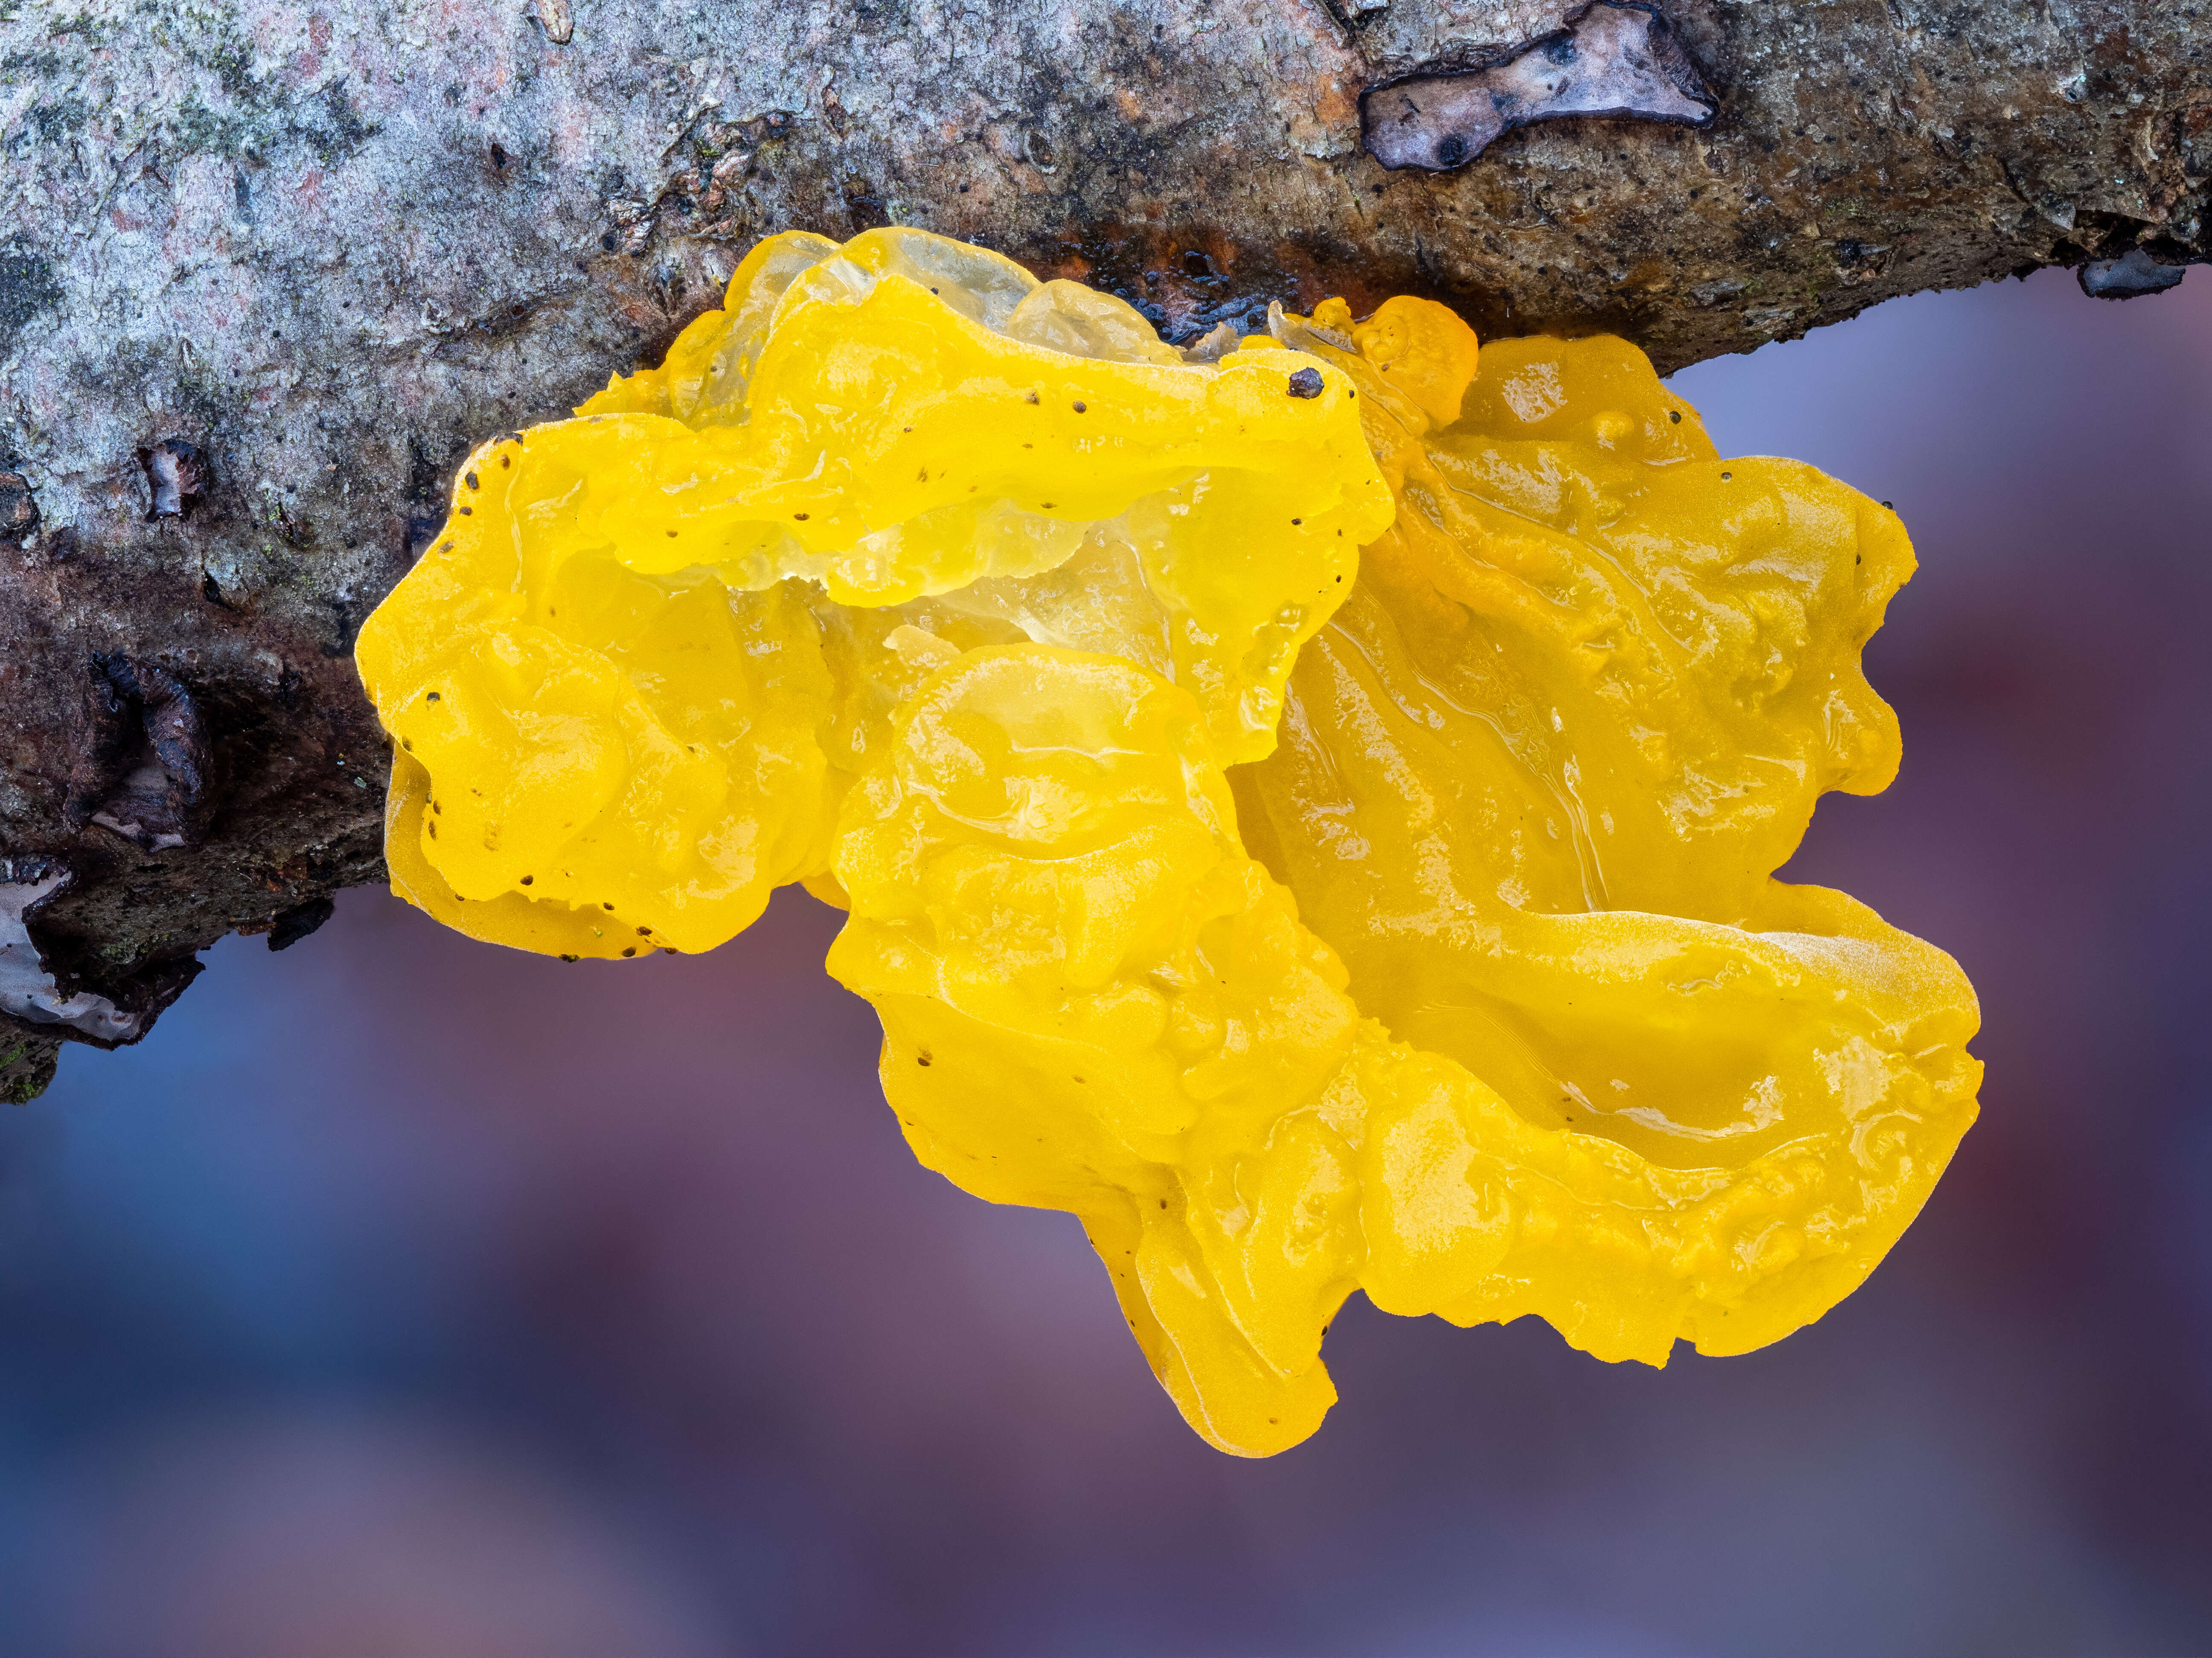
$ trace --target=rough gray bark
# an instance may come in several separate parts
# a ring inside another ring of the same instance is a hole
[[[909,222],[994,245],[1047,274],[1083,276],[1146,307],[1173,337],[1340,292],[1361,309],[1396,291],[1446,298],[1486,333],[1613,329],[1641,343],[1664,369],[1799,333],[1893,295],[2065,263],[2106,294],[2152,291],[2212,251],[2212,0],[1684,0],[1604,9],[1542,0],[761,0],[747,7],[657,0],[455,0],[435,10],[379,0],[233,5],[198,0],[0,0],[0,1092],[35,1092],[62,1035],[106,1042],[143,1030],[225,931],[309,931],[337,886],[377,879],[384,750],[347,659],[355,627],[434,531],[452,465],[483,434],[553,414],[664,345],[761,234]],[[1363,104],[1396,111],[1395,138],[1363,149]],[[1561,116],[1577,108],[1651,108],[1667,120]]]

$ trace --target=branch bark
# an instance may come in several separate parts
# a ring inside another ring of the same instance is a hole
[[[1398,291],[1446,299],[1486,334],[1613,330],[1640,343],[1663,369],[1801,333],[1893,295],[2069,264],[2094,292],[2154,292],[2212,247],[2212,0],[773,0],[721,9],[654,0],[456,0],[434,11],[381,0],[185,6],[176,0],[0,0],[0,1093],[34,1093],[61,1039],[135,1039],[191,977],[196,952],[229,930],[301,937],[340,885],[378,880],[384,750],[348,660],[355,627],[434,533],[452,466],[483,434],[563,411],[615,371],[653,358],[762,234],[908,222],[981,242],[1131,299],[1177,339],[1340,293],[1361,310]]]

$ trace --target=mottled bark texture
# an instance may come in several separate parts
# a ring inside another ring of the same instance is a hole
[[[377,880],[385,751],[348,659],[355,628],[434,531],[453,465],[483,434],[552,415],[663,346],[762,234],[910,223],[975,240],[1128,297],[1176,337],[1340,292],[1359,308],[1401,290],[1449,300],[1485,333],[1613,329],[1668,367],[1796,334],[1895,294],[2095,260],[2102,292],[2151,289],[2206,252],[2212,121],[2211,0],[1664,0],[1632,17],[1547,0],[434,0],[226,4],[204,0],[0,0],[0,1092],[34,1092],[61,1035],[106,1042],[142,1030],[191,975],[194,953],[232,929],[301,937],[339,885]],[[1363,147],[1363,100],[1398,85],[1401,125],[1395,170]],[[1491,122],[1449,76],[1463,70],[1512,100]],[[1645,98],[1674,119],[1562,115]]]

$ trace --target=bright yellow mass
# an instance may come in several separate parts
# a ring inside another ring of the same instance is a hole
[[[1975,1113],[1974,996],[1954,963],[1838,892],[1776,882],[1823,791],[1878,792],[1898,766],[1896,721],[1861,675],[1858,654],[1913,562],[1893,513],[1803,465],[1718,458],[1694,413],[1619,339],[1477,341],[1446,307],[1404,297],[1359,321],[1334,301],[1212,356],[1174,349],[1121,301],[925,232],[889,228],[838,243],[795,234],[763,242],[656,369],[616,380],[569,419],[494,440],[465,464],[442,537],[361,631],[356,659],[395,747],[386,853],[400,895],[473,937],[574,958],[714,948],[793,881],[850,910],[828,968],[881,1015],[884,1091],[917,1157],[978,1197],[1068,1211],[1082,1220],[1152,1368],[1194,1428],[1222,1450],[1264,1456],[1308,1436],[1334,1400],[1322,1339],[1346,1295],[1468,1325],[1533,1314],[1603,1359],[1747,1351],[1815,1319],[1857,1285],[1917,1212]]]

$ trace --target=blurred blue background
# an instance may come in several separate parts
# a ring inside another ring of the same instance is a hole
[[[1892,304],[1856,321],[1678,377],[1725,451],[1801,456],[1900,508],[1923,563],[1869,655],[1907,737],[1901,780],[1878,799],[1829,799],[1792,873],[1842,886],[1960,957],[1984,997],[1984,1114],[1925,1215],[1864,1289],[1815,1327],[1752,1357],[1608,1368],[1531,1323],[1464,1332],[1347,1308],[1328,1344],[1343,1400],[1315,1441],[1265,1464],[1222,1458],[1189,1435],[1149,1376],[1072,1220],[975,1203],[911,1162],[875,1089],[872,1017],[818,970],[836,918],[796,892],[714,957],[574,968],[466,943],[376,891],[349,894],[324,931],[281,957],[235,938],[143,1046],[108,1056],[73,1049],[45,1100],[0,1115],[0,1653],[27,1658],[680,1658],[700,1655],[2212,1655],[2212,1019],[2205,964],[2212,791],[2212,270],[2172,294],[2123,306],[2084,300],[2065,274]]]

